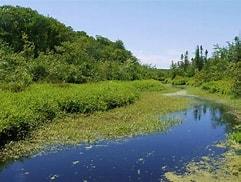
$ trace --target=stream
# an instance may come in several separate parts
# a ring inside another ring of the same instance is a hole
[[[233,117],[227,113],[222,105],[214,104],[210,102],[200,100],[190,108],[183,111],[171,113],[164,116],[160,116],[160,121],[168,119],[178,119],[182,121],[165,132],[158,132],[136,137],[117,140],[100,141],[94,144],[84,144],[62,147],[61,150],[49,150],[30,157],[13,162],[6,166],[0,168],[0,182],[24,182],[61,181],[113,181],[117,182],[130,181],[166,181],[164,174],[168,171],[173,171],[177,173],[184,173],[186,164],[192,161],[199,161],[203,156],[214,157],[218,157],[228,149],[215,146],[218,142],[224,141],[230,129],[233,122]]]

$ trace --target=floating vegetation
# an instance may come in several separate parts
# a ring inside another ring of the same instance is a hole
[[[241,153],[240,151],[241,147],[240,143],[241,139],[240,131],[241,107],[241,99],[235,99],[231,97],[227,96],[220,96],[215,94],[211,94],[201,90],[197,88],[188,88],[188,91],[194,94],[216,102],[221,103],[229,107],[230,113],[235,116],[235,125],[231,125],[232,132],[229,135],[227,143],[219,143],[214,146],[223,148],[227,146],[231,149],[224,154],[224,155],[217,159],[216,157],[215,159],[204,157],[201,161],[197,162],[192,162],[187,165],[187,171],[184,175],[177,174],[173,172],[168,172],[165,174],[166,178],[170,181],[180,182],[197,181],[202,181],[217,182],[222,181],[239,182],[241,178],[241,166],[240,168],[241,160]]]

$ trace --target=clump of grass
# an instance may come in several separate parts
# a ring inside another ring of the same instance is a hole
[[[84,84],[80,85],[69,84],[65,86],[61,85],[45,84],[36,84],[22,92],[16,93],[8,91],[0,91],[1,102],[0,105],[0,145],[2,145],[10,141],[10,140],[21,139],[27,135],[31,131],[42,124],[51,121],[55,118],[60,116],[63,113],[92,113],[98,111],[104,111],[118,107],[124,106],[133,103],[138,98],[140,91],[147,90],[160,90],[165,88],[160,82],[152,80],[146,81],[122,82],[114,81]]]
[[[96,112],[90,115],[83,114],[71,115],[68,117],[62,118],[48,124],[45,124],[40,128],[32,132],[31,136],[26,140],[13,142],[5,146],[4,150],[0,151],[0,161],[3,161],[7,159],[19,158],[40,150],[47,146],[55,144],[76,144],[84,142],[93,142],[97,140],[108,139],[112,139],[137,135],[144,134],[156,131],[165,131],[170,127],[181,122],[177,120],[167,121],[160,121],[160,115],[186,108],[189,104],[189,100],[186,98],[181,98],[165,96],[160,92],[145,92],[140,94],[140,99],[133,104],[103,112]]]

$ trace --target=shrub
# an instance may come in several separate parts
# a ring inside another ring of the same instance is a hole
[[[218,93],[227,95],[232,94],[232,90],[231,90],[233,83],[231,80],[220,80],[218,81],[212,81],[205,83],[202,84],[201,88],[205,90],[207,90],[212,93]]]
[[[241,143],[241,131],[236,131],[232,133],[231,132],[230,137],[231,139],[238,143]]]
[[[138,91],[159,91],[165,89],[165,87],[160,81],[150,80],[143,80],[141,81],[133,81],[132,84]]]
[[[0,96],[2,99],[0,105],[0,144],[4,144],[10,140],[18,139],[23,137],[33,129],[46,122],[51,121],[62,113],[91,113],[97,111],[103,111],[117,107],[123,106],[134,102],[138,97],[140,91],[147,91],[149,88],[151,91],[164,89],[164,85],[157,81],[150,80],[148,81],[121,82],[115,81],[110,81],[95,83],[91,83],[79,85],[71,84],[35,84],[24,91],[16,93],[8,91],[0,91]]]
[[[33,81],[39,81],[44,79],[48,74],[48,72],[45,66],[40,64],[38,65],[34,65],[32,69],[31,68],[31,72],[33,76]]]
[[[171,80],[171,84],[176,85],[186,85],[188,81],[188,78],[179,76],[176,76],[175,79]]]
[[[234,83],[232,89],[233,93],[237,96],[240,97],[241,95],[241,62],[239,62],[238,64],[237,62],[234,72]]]

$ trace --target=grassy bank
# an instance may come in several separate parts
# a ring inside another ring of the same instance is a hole
[[[179,181],[183,182],[194,181],[215,181],[213,182],[223,181],[238,182],[241,178],[241,152],[240,154],[241,148],[241,127],[240,129],[241,121],[241,99],[234,98],[231,96],[220,94],[222,93],[216,94],[212,94],[199,88],[195,88],[189,87],[187,90],[189,94],[200,96],[207,99],[211,100],[215,102],[221,103],[229,107],[230,111],[235,115],[238,123],[236,127],[233,132],[229,135],[228,139],[227,144],[230,148],[230,150],[224,154],[223,158],[216,161],[212,159],[205,158],[199,162],[195,163],[191,163],[187,165],[187,173],[183,175],[177,175],[171,172],[166,173],[166,176],[169,181]]]
[[[24,91],[19,93],[15,93],[8,91],[0,91],[1,102],[0,105],[0,144],[2,145],[12,140],[17,140],[23,138],[31,131],[42,124],[49,122],[67,113],[92,113],[98,111],[104,111],[133,103],[139,96],[142,91],[149,90],[163,90],[164,86],[157,81],[151,80],[145,81],[121,82],[113,82],[113,81],[79,85],[69,84],[53,85],[55,84],[36,84]]]
[[[93,142],[97,140],[118,138],[148,133],[155,131],[163,131],[175,124],[179,121],[164,121],[160,122],[159,118],[161,114],[179,110],[186,108],[189,104],[189,100],[185,98],[180,98],[165,96],[161,93],[171,91],[169,90],[162,90],[164,91],[144,92],[141,93],[138,100],[133,104],[103,112],[96,112],[90,115],[82,114],[78,114],[69,116],[44,125],[31,133],[31,134],[27,139],[10,143],[0,152],[0,161],[4,161],[7,159],[19,158],[40,150],[49,145],[57,144],[75,144],[85,142]]]

